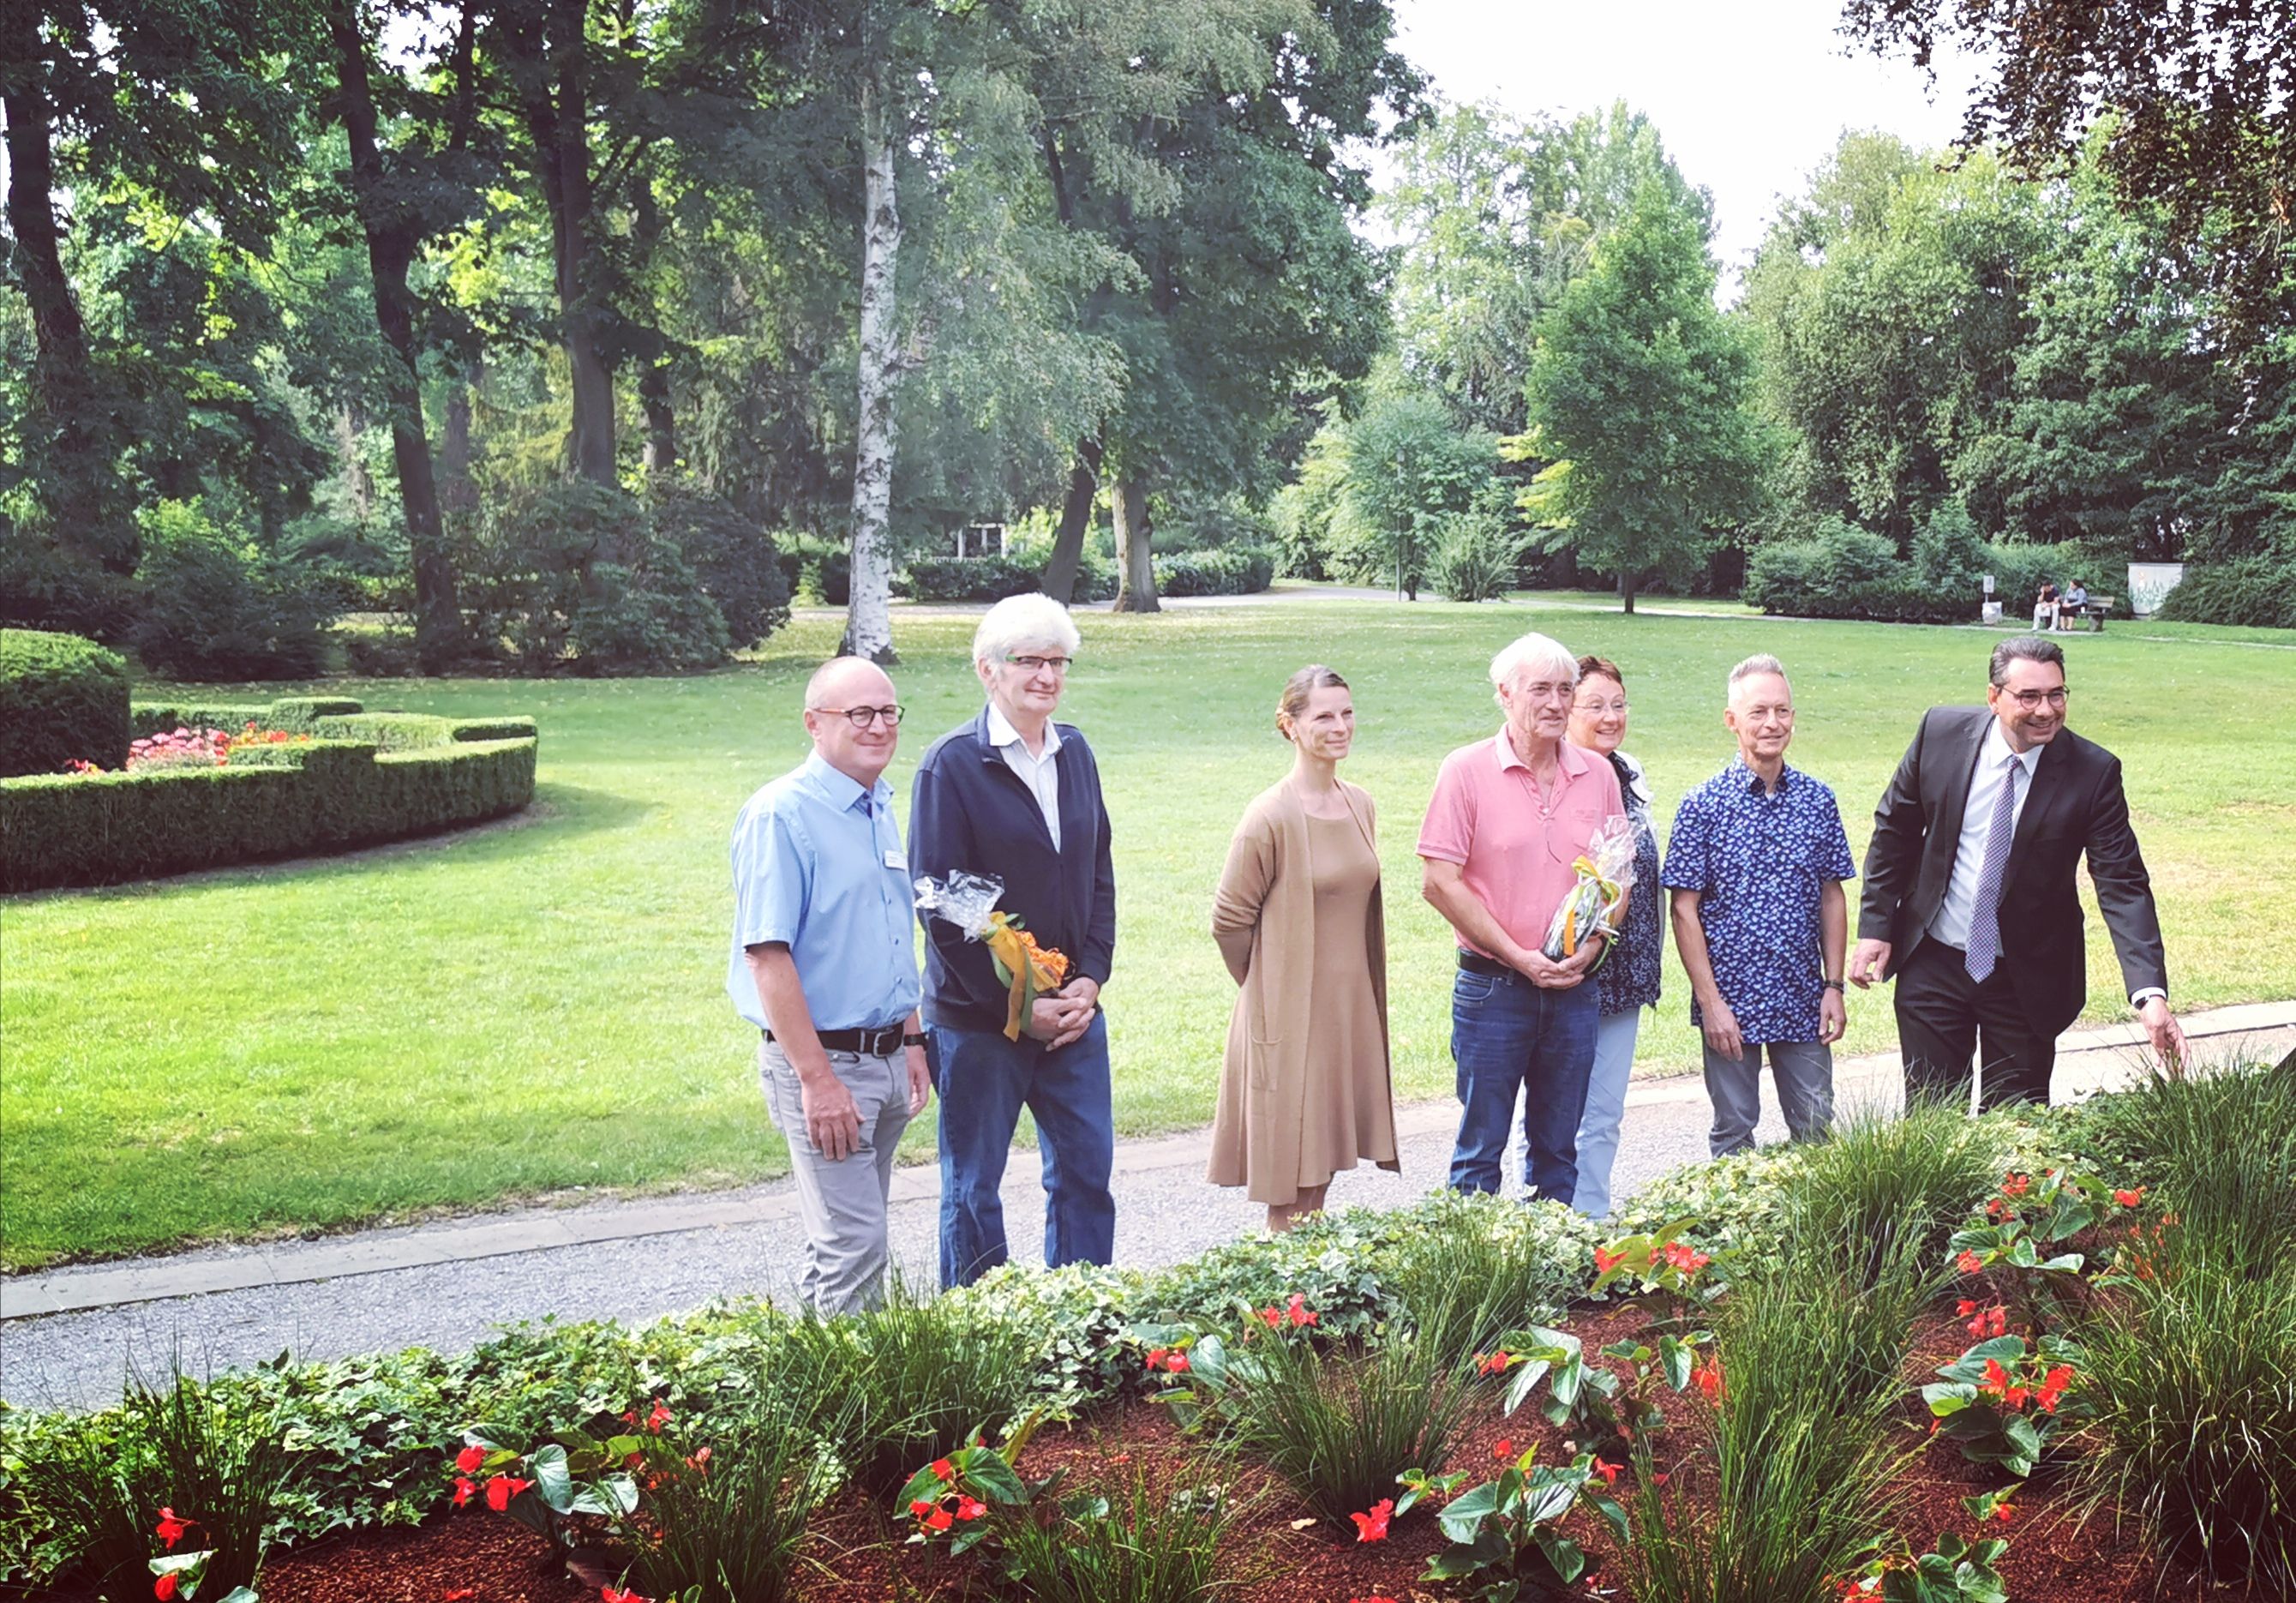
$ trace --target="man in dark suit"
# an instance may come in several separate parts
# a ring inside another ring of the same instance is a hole
[[[2185,1039],[2169,1008],[2162,940],[2146,871],[2131,826],[2118,758],[2067,729],[2063,648],[2042,638],[2005,639],[1993,650],[1986,707],[1938,707],[1928,711],[1876,810],[1849,981],[1862,989],[1892,976],[1907,1098],[1965,1097],[1972,1054],[1981,1043],[1980,1108],[2048,1099],[2056,1036],[2079,1016],[2086,999],[2086,956],[2074,871],[2084,853],[2129,995],[2154,1048],[2172,1073],[2180,1073]]]

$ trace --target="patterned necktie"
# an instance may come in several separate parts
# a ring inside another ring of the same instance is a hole
[[[2013,816],[2017,785],[2022,775],[2022,765],[2013,754],[2005,759],[2005,769],[1993,810],[1977,886],[1965,951],[1965,967],[1974,982],[1983,982],[1997,965],[2000,948],[1997,908],[2013,831]]]

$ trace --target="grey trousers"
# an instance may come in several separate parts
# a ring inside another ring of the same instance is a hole
[[[806,1262],[798,1285],[801,1299],[824,1317],[874,1305],[880,1300],[888,1260],[887,1205],[899,1139],[910,1119],[905,1056],[832,1052],[829,1064],[855,1099],[860,1120],[858,1144],[846,1158],[833,1162],[824,1158],[808,1133],[798,1076],[778,1043],[760,1042],[759,1070],[769,1117],[788,1140],[795,1186],[806,1236]]]
[[[1715,1111],[1709,1145],[1714,1157],[1755,1147],[1754,1131],[1760,1114],[1759,1071],[1766,1052],[1776,1083],[1779,1105],[1792,1139],[1802,1141],[1822,1139],[1830,1130],[1833,1114],[1831,1048],[1825,1042],[1805,1042],[1744,1043],[1741,1059],[1734,1063],[1708,1047],[1704,1053],[1704,1077]]]

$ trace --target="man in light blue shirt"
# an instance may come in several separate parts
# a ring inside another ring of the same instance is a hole
[[[808,1247],[800,1295],[824,1316],[871,1304],[879,1297],[887,1262],[886,1211],[898,1144],[908,1122],[924,1108],[931,1086],[923,1046],[910,874],[883,773],[895,753],[901,713],[889,677],[861,658],[838,658],[818,670],[806,688],[804,722],[815,749],[803,765],[758,790],[738,815],[731,847],[735,911],[726,986],[739,1013],[765,1033],[758,1063],[769,1115],[787,1139]]]

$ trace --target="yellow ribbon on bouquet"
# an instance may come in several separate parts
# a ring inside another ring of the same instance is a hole
[[[1070,960],[1060,951],[1040,947],[1030,933],[1009,915],[1000,910],[990,914],[982,940],[988,949],[999,979],[1009,986],[1007,1019],[1004,1032],[1008,1040],[1017,1040],[1035,999],[1041,994],[1057,990],[1066,980]]]
[[[1589,857],[1581,854],[1574,860],[1573,868],[1581,882],[1581,891],[1589,884],[1599,889],[1602,895],[1599,915],[1582,929],[1580,919],[1586,899],[1575,891],[1565,913],[1562,940],[1563,955],[1566,958],[1575,954],[1582,938],[1597,928],[1611,923],[1623,898],[1623,891],[1617,882],[1603,875]]]

